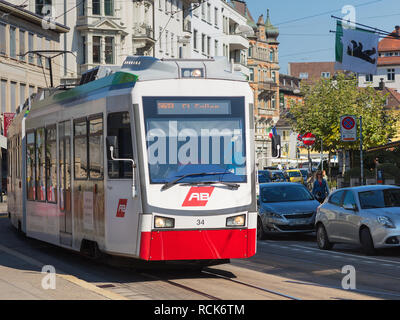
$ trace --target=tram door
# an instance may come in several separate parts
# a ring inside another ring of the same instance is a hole
[[[106,197],[107,219],[108,223],[107,227],[108,249],[111,251],[129,254],[135,254],[137,247],[137,243],[140,205],[139,202],[139,197],[132,198],[132,180],[133,176],[132,169],[132,163],[129,161],[115,161],[111,159],[110,148],[110,143],[114,143],[114,159],[134,159],[133,146],[132,131],[131,120],[129,112],[116,112],[107,114],[107,157],[108,175],[106,193]]]
[[[71,125],[70,121],[66,121],[59,123],[59,176],[59,189],[60,199],[59,203],[60,215],[60,243],[65,245],[72,246],[72,218],[71,195]]]

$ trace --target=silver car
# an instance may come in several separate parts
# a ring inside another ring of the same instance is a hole
[[[333,192],[317,210],[316,223],[317,237],[317,241],[319,248],[326,250],[332,249],[334,243],[341,243],[360,244],[367,255],[372,255],[376,253],[375,249],[387,247],[400,247],[400,188],[393,186],[363,186],[361,187],[345,188]]]

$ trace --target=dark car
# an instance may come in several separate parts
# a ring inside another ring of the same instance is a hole
[[[271,171],[272,179],[273,182],[287,182],[291,181],[288,179],[290,179],[284,171],[278,170],[273,170],[275,171]]]
[[[259,213],[257,227],[257,235],[258,239],[262,239],[274,233],[299,233],[314,232],[314,227],[317,208],[320,204],[303,184],[283,182],[282,183],[272,183],[260,184],[259,189]]]
[[[258,173],[258,182],[261,183],[265,183],[272,182],[272,180],[271,173],[267,170],[259,170]]]

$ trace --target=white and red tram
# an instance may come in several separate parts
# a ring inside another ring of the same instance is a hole
[[[217,260],[252,257],[256,250],[257,209],[256,204],[252,91],[244,76],[234,72],[226,59],[200,60],[160,60],[150,57],[128,57],[121,68],[100,67],[82,76],[81,85],[71,89],[55,89],[43,91],[27,102],[14,119],[8,131],[8,210],[12,224],[30,237],[74,250],[95,253],[97,249],[108,254],[137,258],[150,261],[199,260]]]

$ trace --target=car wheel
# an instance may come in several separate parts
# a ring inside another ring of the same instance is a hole
[[[258,240],[262,240],[266,238],[266,236],[263,226],[262,227],[262,222],[261,218],[258,218],[257,227],[257,238]]]
[[[334,244],[330,242],[325,228],[322,224],[319,224],[317,227],[317,243],[319,248],[323,250],[330,250],[332,249]]]
[[[368,228],[363,228],[360,232],[360,240],[363,250],[366,255],[374,255],[376,252],[376,250],[375,250],[372,237]]]

